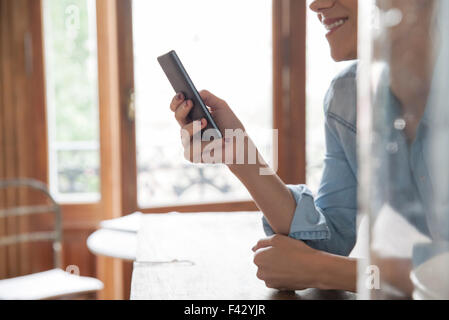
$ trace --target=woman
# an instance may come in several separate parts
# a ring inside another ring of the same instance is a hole
[[[347,257],[355,245],[356,235],[357,191],[356,114],[356,73],[357,65],[353,64],[334,79],[326,96],[324,105],[325,119],[326,153],[323,176],[316,198],[305,185],[285,185],[273,171],[271,175],[260,175],[260,168],[266,169],[266,163],[259,156],[255,164],[250,163],[246,154],[245,164],[227,163],[230,170],[245,186],[264,215],[263,222],[265,231],[270,237],[259,241],[254,247],[254,262],[258,268],[257,277],[262,280],[271,288],[297,290],[311,287],[323,289],[336,289],[356,291],[356,278],[357,260]],[[315,0],[310,6],[328,32],[326,36],[330,46],[332,58],[336,61],[353,60],[357,58],[357,22],[358,0]],[[222,144],[223,154],[235,153],[233,140],[215,141],[204,148],[206,143],[200,148],[192,148],[197,133],[207,126],[206,119],[189,123],[187,116],[192,107],[192,103],[184,100],[183,94],[178,94],[172,101],[170,107],[182,128],[182,140],[188,160],[201,159],[198,154],[203,152],[212,145]],[[207,91],[202,91],[201,95],[221,130],[228,129],[238,129],[245,130],[243,125],[224,101]],[[408,104],[410,96],[400,77],[391,76],[389,85],[399,101]],[[405,134],[407,141],[414,141],[422,111],[422,107],[414,118],[407,123]],[[398,56],[396,62],[411,70],[420,64],[419,55],[408,61]],[[256,148],[248,137],[245,141],[245,150]],[[397,47],[398,52],[403,52],[404,48]],[[415,0],[412,2],[421,3],[423,0]]]
[[[275,173],[268,175],[260,175],[259,170],[267,166],[259,155],[256,164],[228,164],[229,169],[245,186],[264,215],[263,221],[265,231],[271,237],[259,241],[253,249],[255,253],[254,262],[258,267],[257,277],[262,280],[271,288],[298,290],[304,288],[339,289],[356,291],[356,259],[347,258],[355,243],[356,233],[355,223],[357,206],[356,199],[357,184],[356,175],[355,107],[356,103],[356,66],[354,65],[334,80],[325,101],[326,123],[326,145],[327,153],[323,178],[318,195],[315,199],[305,185],[293,186],[285,185]],[[310,6],[328,31],[326,36],[330,46],[332,58],[336,61],[357,59],[357,0],[316,0]],[[185,101],[181,93],[173,98],[170,107],[182,129],[183,142],[188,160],[198,159],[198,155],[192,152],[193,137],[199,130],[207,126],[206,120],[202,118],[201,123],[188,122],[188,115],[193,105],[191,101]],[[224,101],[206,90],[199,93],[210,109],[215,121],[222,131],[226,129],[240,129],[245,130],[243,125]],[[245,143],[253,144],[248,138]],[[342,110],[349,107],[349,112]]]

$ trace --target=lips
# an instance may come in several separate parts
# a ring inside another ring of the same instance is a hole
[[[328,35],[336,30],[344,24],[348,19],[347,17],[343,17],[339,18],[327,18],[322,20],[322,23],[326,29],[327,30],[329,31]]]

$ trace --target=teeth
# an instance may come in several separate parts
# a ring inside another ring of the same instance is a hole
[[[344,24],[346,20],[344,19],[340,19],[342,20],[339,20],[332,24],[328,25],[324,25],[327,30],[331,30],[335,28]]]

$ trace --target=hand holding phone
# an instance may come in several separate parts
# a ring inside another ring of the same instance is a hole
[[[195,163],[225,163],[224,157],[226,154],[226,164],[230,165],[229,158],[234,163],[236,152],[233,151],[237,146],[233,142],[236,138],[232,136],[236,133],[247,134],[244,126],[225,101],[206,90],[197,92],[190,79],[186,73],[175,53],[173,51],[163,56],[158,59],[177,94],[172,100],[170,104],[170,108],[181,127],[181,138],[184,149],[184,157],[188,160]],[[222,159],[215,159],[205,158],[204,154],[209,155],[211,148],[222,147]],[[213,129],[207,131],[207,137],[202,136],[200,142],[201,148],[195,148],[195,136],[206,129]],[[200,127],[195,126],[196,120],[203,120]],[[226,132],[229,135],[226,140],[220,129]],[[210,137],[215,140],[210,142]],[[248,142],[251,139],[243,139]]]
[[[182,93],[186,100],[191,100],[193,104],[192,110],[190,112],[189,116],[192,121],[199,120],[205,118],[207,121],[207,126],[205,130],[209,129],[214,130],[217,138],[221,139],[223,136],[219,128],[215,122],[206,105],[199,94],[179,58],[174,50],[173,50],[168,53],[159,57],[158,56],[158,61],[171,84],[176,93]]]

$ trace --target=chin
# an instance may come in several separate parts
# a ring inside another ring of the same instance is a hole
[[[334,61],[337,62],[347,61],[357,59],[357,54],[352,52],[343,52],[340,50],[335,50],[331,48],[331,56]]]
[[[332,59],[336,62],[339,62],[344,61],[343,57],[338,53],[334,53],[332,50],[331,55]]]

